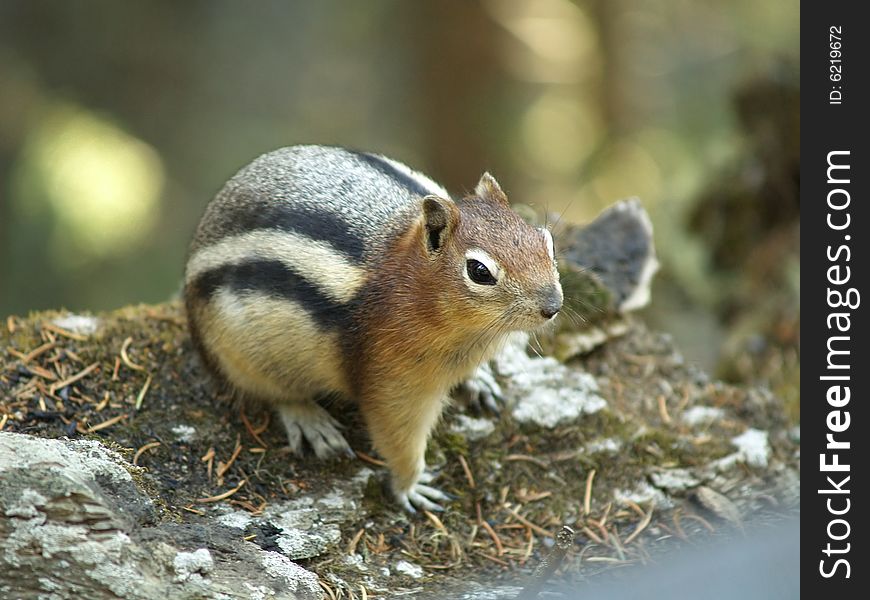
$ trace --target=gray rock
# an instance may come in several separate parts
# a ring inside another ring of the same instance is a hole
[[[743,460],[750,466],[763,468],[767,467],[770,454],[770,448],[768,440],[768,432],[753,428],[749,428],[742,434],[731,439],[731,441],[737,448]]]
[[[664,469],[651,473],[650,478],[654,486],[669,492],[679,492],[699,486],[701,481],[692,474],[688,469],[682,468],[671,468],[669,469]]]
[[[97,331],[101,324],[100,320],[94,316],[84,315],[69,314],[52,320],[52,324],[63,329],[82,335],[92,335]]]
[[[214,562],[209,551],[203,547],[193,552],[181,552],[177,553],[173,561],[173,566],[176,573],[176,579],[179,581],[186,581],[194,577],[202,576],[212,572],[214,568]]]
[[[422,578],[425,574],[423,568],[418,565],[412,563],[404,560],[399,560],[394,567],[394,571],[396,572],[410,577],[416,579]]]
[[[718,420],[722,419],[725,415],[725,411],[719,407],[699,406],[694,406],[684,411],[681,417],[682,421],[688,425],[693,427],[701,425],[708,425]]]
[[[743,463],[749,466],[763,469],[767,468],[771,450],[768,438],[768,432],[749,427],[745,432],[731,439],[731,443],[737,447],[737,451],[712,462],[707,470],[715,472],[723,472],[731,470],[739,463]]]
[[[618,489],[614,490],[614,499],[621,504],[626,504],[632,502],[640,505],[647,504],[651,504],[658,508],[671,508],[675,505],[672,500],[660,490],[654,487],[647,482],[641,481],[636,484],[633,489],[628,490]]]
[[[659,266],[653,243],[653,227],[649,217],[638,198],[630,198],[614,204],[606,209],[591,223],[580,229],[563,251],[567,261],[571,261],[596,273],[613,296],[618,310],[625,312],[639,309],[649,303],[651,282]]]
[[[590,455],[598,453],[612,454],[617,452],[622,448],[623,444],[622,440],[610,437],[591,441],[583,447],[583,453],[586,455]]]
[[[52,599],[81,598],[117,598],[151,600],[207,598],[320,599],[323,595],[316,576],[279,553],[266,551],[239,539],[238,531],[218,522],[202,527],[158,523],[156,510],[150,498],[137,486],[136,479],[145,473],[96,441],[79,441],[44,439],[0,431],[0,597],[26,597]],[[202,547],[202,539],[208,539],[213,548]]]
[[[194,427],[187,425],[181,424],[171,428],[172,433],[176,436],[177,441],[184,443],[189,443],[193,442],[196,436],[196,430]]]
[[[462,414],[457,414],[450,426],[450,431],[463,436],[467,439],[473,441],[479,440],[484,438],[491,434],[495,429],[495,425],[492,420],[485,418],[477,418]]]
[[[517,335],[493,361],[496,372],[509,380],[505,388],[505,395],[515,420],[522,423],[532,423],[545,428],[552,428],[575,420],[581,415],[595,413],[606,406],[605,400],[599,395],[596,381],[592,376],[564,366],[558,360],[548,357],[529,357],[526,352],[528,337],[524,335]]]

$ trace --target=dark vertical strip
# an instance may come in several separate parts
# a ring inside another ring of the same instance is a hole
[[[866,276],[869,257],[866,232],[870,224],[870,212],[867,208],[870,176],[867,133],[868,86],[867,73],[870,62],[870,32],[859,2],[804,2],[801,18],[802,80],[807,94],[802,94],[801,203],[804,230],[801,236],[803,298],[802,351],[802,465],[802,494],[801,583],[807,598],[866,598],[868,572],[864,557],[870,533],[867,528],[868,473],[868,371],[866,364],[870,327],[866,316],[870,299]],[[847,388],[850,400],[844,401]]]

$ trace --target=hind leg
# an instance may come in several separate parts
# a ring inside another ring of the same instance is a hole
[[[242,397],[276,407],[286,428],[290,447],[295,452],[301,452],[304,439],[319,457],[351,452],[334,419],[313,400],[318,393],[335,393],[346,395],[341,353],[337,333],[320,331],[304,307],[297,303],[258,292],[238,293],[229,288],[220,288],[205,303],[191,311],[208,355],[212,357],[220,374]]]
[[[312,400],[295,402],[279,406],[277,409],[287,432],[289,445],[292,451],[298,454],[302,452],[303,439],[307,441],[318,458],[325,458],[338,454],[353,456],[353,452],[344,437],[339,430],[340,425],[327,411]]]

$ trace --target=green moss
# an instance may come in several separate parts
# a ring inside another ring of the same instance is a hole
[[[568,314],[576,315],[586,322],[595,322],[614,308],[611,294],[601,281],[599,277],[589,270],[581,269],[571,265],[562,265],[560,269],[560,278],[564,294],[565,304]]]
[[[469,448],[469,441],[461,435],[450,431],[443,427],[439,427],[433,436],[434,443],[430,443],[427,449],[427,461],[430,463],[440,462],[444,455],[456,455],[460,454],[464,455],[468,454]],[[442,456],[438,456],[439,451]]]

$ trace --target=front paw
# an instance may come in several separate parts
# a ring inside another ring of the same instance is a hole
[[[500,413],[500,405],[504,399],[502,390],[495,378],[489,364],[485,363],[478,368],[473,377],[459,384],[456,388],[454,394],[455,398],[462,401],[470,411],[480,415],[485,409],[495,414]]]
[[[454,498],[436,488],[425,485],[419,481],[404,489],[396,489],[395,486],[393,491],[397,500],[404,510],[415,515],[417,509],[440,512],[445,508],[437,502],[444,502],[452,500]],[[421,480],[429,481],[433,478],[425,473]]]

